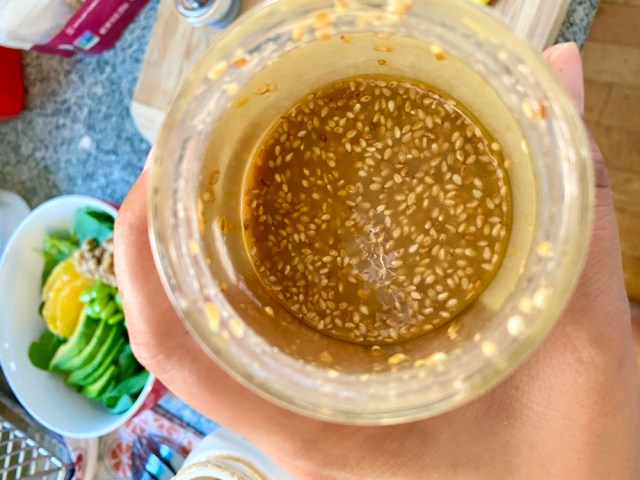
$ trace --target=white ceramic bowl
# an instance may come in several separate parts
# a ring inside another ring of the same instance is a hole
[[[89,438],[104,435],[118,428],[137,411],[152,387],[153,376],[149,380],[134,405],[125,413],[118,415],[110,414],[98,404],[84,397],[65,384],[62,376],[38,369],[31,364],[28,355],[29,346],[44,332],[45,324],[38,311],[41,297],[41,276],[44,264],[43,256],[39,252],[42,248],[44,237],[50,228],[71,228],[74,214],[80,208],[88,206],[98,208],[116,216],[117,210],[103,201],[84,196],[70,195],[55,198],[39,206],[20,224],[10,239],[0,263],[0,358],[5,376],[18,399],[31,415],[47,428],[62,435],[78,438]]]

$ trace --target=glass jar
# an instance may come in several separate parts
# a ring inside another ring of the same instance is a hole
[[[265,3],[239,19],[207,51],[186,80],[171,107],[159,138],[152,178],[150,219],[155,258],[167,291],[181,317],[205,350],[229,373],[254,391],[288,408],[313,417],[351,424],[392,424],[432,416],[461,405],[488,390],[518,366],[551,329],[573,291],[587,251],[593,204],[592,164],[583,124],[572,102],[542,58],[514,36],[503,23],[469,1],[409,0],[282,0]],[[467,107],[500,142],[508,166],[513,195],[512,231],[506,253],[496,278],[472,305],[452,322],[417,339],[374,349],[329,338],[301,323],[265,291],[252,266],[245,247],[241,214],[244,179],[255,148],[276,118],[312,90],[342,78],[361,74],[383,74],[415,78],[451,95]]]

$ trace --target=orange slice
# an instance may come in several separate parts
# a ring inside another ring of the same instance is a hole
[[[79,297],[81,293],[91,287],[93,283],[92,279],[76,271],[72,258],[58,264],[45,284],[43,291],[44,306],[42,311],[42,315],[49,330],[54,333],[65,338],[70,337],[77,325],[84,306]]]
[[[42,291],[43,301],[46,301],[52,290],[70,282],[77,276],[73,259],[70,257],[60,263],[53,269],[44,286]]]

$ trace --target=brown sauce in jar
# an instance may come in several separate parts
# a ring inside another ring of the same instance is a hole
[[[364,344],[388,344],[414,338],[451,320],[476,299],[493,278],[500,265],[509,236],[511,218],[510,187],[500,146],[471,113],[452,99],[415,80],[384,76],[362,76],[339,81],[311,92],[277,120],[258,146],[246,177],[243,216],[245,239],[253,266],[267,290],[294,315],[322,333],[347,341]]]

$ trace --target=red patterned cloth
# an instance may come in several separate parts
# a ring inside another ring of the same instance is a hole
[[[151,410],[167,390],[161,383],[156,381],[155,385],[138,413],[117,430],[99,439],[85,440],[66,439],[75,455],[77,472],[73,480],[122,480],[131,478],[132,459],[131,455],[134,441],[137,436],[146,436],[154,434],[170,440],[177,446],[180,454],[186,457],[202,437],[193,431]]]
[[[176,424],[151,410],[145,410],[130,420],[118,430],[100,439],[98,466],[95,478],[99,480],[126,479],[131,478],[131,456],[132,446],[136,436],[147,436],[153,434],[172,440],[178,446],[180,455],[186,456],[199,441],[201,437],[192,431]]]

